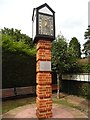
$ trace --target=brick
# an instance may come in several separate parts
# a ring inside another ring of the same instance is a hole
[[[51,60],[51,50],[49,49],[39,49],[36,54],[36,58],[37,62],[39,60]]]
[[[43,40],[39,40],[36,46],[36,48],[37,50],[41,48],[50,49],[51,49],[51,41],[47,40],[49,41],[45,40],[47,41]]]
[[[42,112],[51,111],[52,107],[47,107],[43,106],[45,107],[37,107],[38,111]]]
[[[36,112],[36,116],[37,114],[38,118],[51,118],[52,116],[52,111],[50,111],[40,112],[37,108]]]
[[[52,95],[52,86],[50,85],[37,85],[36,89],[36,93],[38,97],[42,98],[43,97],[51,97]]]
[[[44,93],[37,93],[39,92],[36,93],[38,97],[43,98],[51,97],[52,95],[52,93],[51,92],[47,93],[42,92]]]
[[[52,94],[52,85],[51,87],[52,80],[52,76],[50,71],[41,71],[40,68],[40,62],[43,61],[51,61],[51,41],[49,40],[39,40],[36,45],[37,52],[36,55],[36,62],[37,60],[36,67],[36,73],[37,71],[36,78],[36,84],[37,82],[36,92],[37,96],[36,101],[37,111],[36,109],[36,114],[38,118],[50,118],[52,115],[52,98],[51,100]]]
[[[45,104],[46,105],[52,105],[52,99],[50,98],[44,98],[42,99],[38,97],[36,99],[36,104],[37,102],[38,106],[41,106]]]
[[[46,113],[47,118],[48,118],[52,117],[52,112],[51,111]]]
[[[52,82],[52,76],[50,72],[40,72],[36,74],[36,83],[41,84],[41,85],[43,84],[47,85],[45,84],[51,84]]]

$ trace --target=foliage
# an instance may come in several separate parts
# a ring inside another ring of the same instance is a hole
[[[81,73],[90,73],[90,64],[79,64],[80,68],[79,66],[80,69],[79,69]]]
[[[78,81],[68,80],[62,80],[61,83],[62,84],[61,91],[66,93],[75,95],[80,96],[82,96],[88,99],[90,99],[90,93],[89,95],[90,91],[90,83],[88,82],[89,83],[85,82]],[[71,89],[72,88],[74,89]]]
[[[9,51],[3,51],[2,58],[2,74],[3,72],[2,77],[3,75],[2,80],[2,88],[7,88],[18,87],[31,86],[36,84],[36,75],[35,77],[36,73],[35,71],[36,65],[36,60],[35,56],[31,55],[33,56],[29,55],[21,54],[17,52],[18,53],[14,53]]]
[[[79,68],[78,70],[79,66],[77,62],[76,54],[74,54],[71,48],[71,46],[68,47],[68,45],[64,37],[62,35],[62,37],[57,39],[57,40],[52,43],[52,69],[58,73],[60,74],[65,73],[69,73],[78,72],[79,70]]]
[[[61,38],[55,39],[57,40],[53,42],[52,45],[52,70],[57,73],[57,82],[58,86],[57,97],[60,98],[60,92],[59,94],[60,84],[60,80],[58,80],[62,78],[62,74],[64,73],[65,69],[68,69],[67,56],[67,44],[65,39],[62,35]]]
[[[89,27],[85,33],[84,32],[84,36],[87,41],[83,44],[84,48],[82,51],[83,51],[86,57],[90,57],[90,25]]]
[[[13,41],[18,42],[20,41],[25,43],[25,44],[29,45],[30,49],[31,48],[34,46],[32,42],[32,40],[28,35],[21,33],[21,30],[11,28],[11,29],[3,27],[5,28],[3,29],[2,30],[2,34],[5,35],[9,35],[12,39]]]
[[[64,70],[67,66],[66,62],[67,56],[67,44],[64,37],[60,38],[55,41],[53,41],[52,46],[52,69],[58,73],[62,74]]]
[[[83,44],[84,48],[83,51],[86,57],[90,57],[90,40],[88,40]]]
[[[84,35],[85,39],[90,39],[89,36],[90,38],[90,27],[89,25],[87,31],[85,31]]]
[[[30,48],[29,45],[24,43],[24,41],[17,41],[19,42],[14,41],[12,37],[10,35],[2,34],[2,50],[7,51],[13,52],[14,53],[18,53],[16,52],[21,53],[23,53],[29,55],[35,55],[36,51],[35,48]]]
[[[69,45],[70,50],[71,48],[71,52],[73,56],[73,57],[80,58],[81,56],[80,44],[77,39],[76,37],[73,37],[70,42]]]
[[[66,68],[64,73],[76,73],[80,72],[80,65],[78,64],[78,60],[72,50],[71,47],[68,47],[67,50],[67,62],[68,68],[67,70]]]
[[[77,63],[78,63],[79,68],[79,72],[82,73],[90,73],[90,58],[85,58],[83,59],[78,59]]]
[[[31,44],[33,44],[31,40],[31,38],[24,34],[22,34],[21,35],[20,30],[15,29],[15,31],[12,27],[12,29],[6,28],[4,28],[4,31],[2,28],[2,71],[3,75],[2,80],[2,88],[8,88],[12,87],[27,86],[34,85],[36,84],[35,79],[36,79],[35,76],[35,63],[36,57],[35,59],[36,50],[34,46]],[[26,42],[27,40],[28,37],[28,42]]]
[[[35,55],[36,53],[35,47],[34,46],[32,42],[30,37],[24,34],[20,34],[22,33],[20,31],[22,30],[15,29],[15,31],[12,27],[11,29],[3,27],[5,28],[3,29],[2,30],[2,47],[3,51],[9,51],[15,53],[23,53],[29,55]]]

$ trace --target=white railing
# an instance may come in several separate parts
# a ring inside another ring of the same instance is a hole
[[[90,74],[88,73],[84,73],[80,74],[66,74],[62,75],[62,79],[65,80],[72,80],[81,81],[90,82]]]

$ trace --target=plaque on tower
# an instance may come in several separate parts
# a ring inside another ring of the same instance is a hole
[[[40,71],[51,71],[51,61],[40,61]]]

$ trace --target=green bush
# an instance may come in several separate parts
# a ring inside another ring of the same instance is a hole
[[[36,67],[35,68],[36,62],[36,57],[35,59],[36,50],[34,46],[33,44],[32,46],[31,38],[26,35],[20,33],[20,30],[14,29],[16,30],[12,29],[4,28],[4,30],[2,30],[2,88],[18,87],[23,86],[28,86],[32,85],[31,86],[36,84],[36,79],[35,75],[36,75],[35,71]]]
[[[82,83],[82,85],[80,89],[81,89],[81,95],[85,97],[86,98],[90,99],[90,84],[88,83]]]
[[[23,55],[25,53],[27,55],[35,55],[36,54],[36,50],[33,46],[33,48],[29,48],[31,47],[27,44],[26,45],[24,41],[18,41],[18,42],[12,39],[12,37],[8,35],[2,35],[2,45],[3,51],[10,51],[8,52],[18,53],[16,52],[21,53],[22,51]]]
[[[90,73],[90,64],[82,64],[81,67],[82,73]]]
[[[70,80],[62,80],[61,83],[61,91],[69,94],[80,96],[84,97],[88,99],[90,99],[90,83],[88,82],[89,83],[85,82],[78,81]]]
[[[35,70],[36,66],[34,65],[36,65],[35,58],[36,60],[35,56],[29,56],[21,52],[20,54],[20,52],[14,53],[9,51],[5,52],[7,51],[3,51],[2,58],[2,74],[3,72],[2,77],[2,88],[8,88],[15,87],[26,86],[35,85],[36,83],[36,75],[35,77],[36,73]]]

